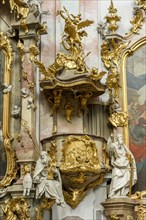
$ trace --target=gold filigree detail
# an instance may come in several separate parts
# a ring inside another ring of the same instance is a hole
[[[43,218],[43,212],[44,210],[48,210],[51,209],[52,205],[56,202],[53,200],[49,200],[51,199],[44,198],[41,202],[41,203],[36,209],[37,215],[36,216],[36,220],[42,220]]]
[[[21,60],[23,63],[24,59],[24,53],[25,55],[24,48],[24,44],[19,40],[17,44],[17,48],[19,49],[21,56]]]
[[[110,220],[120,220],[120,217],[116,214],[118,213],[113,213],[109,215]]]
[[[12,148],[12,139],[10,133],[10,119],[9,121],[10,113],[10,94],[9,92],[3,95],[3,110],[4,108],[3,115],[3,126],[2,124],[3,132],[3,142],[4,148],[6,152],[7,162],[7,169],[4,177],[0,182],[0,188],[3,188],[9,185],[12,181],[12,180],[16,178],[17,171],[17,167],[15,155],[14,151]],[[0,48],[3,53],[4,53],[5,57],[4,79],[4,83],[8,85],[10,84],[10,80],[12,73],[11,64],[12,66],[12,57],[13,59],[12,52],[12,48],[8,37],[2,32],[0,32]]]
[[[119,98],[119,90],[121,87],[119,83],[119,74],[116,67],[112,67],[111,69],[110,67],[110,72],[107,77],[106,83],[109,91],[110,101],[112,102],[114,100],[118,100]]]
[[[57,164],[56,165],[57,159],[56,155],[57,149],[56,141],[54,140],[55,141],[51,141],[50,144],[51,144],[49,150],[48,149],[48,154],[51,159],[51,162],[49,168],[48,175],[48,179],[54,179],[54,176],[53,169],[56,168]]]
[[[144,0],[136,0],[137,4],[138,4],[139,8],[144,9],[142,10],[146,11],[146,1]]]
[[[29,48],[30,52],[30,60],[33,61],[37,55],[39,55],[40,52],[37,46],[33,43],[31,43]]]
[[[135,199],[146,199],[146,190],[142,191],[141,192],[139,191],[138,191],[134,194],[130,196],[130,198]]]
[[[47,33],[47,23],[45,21],[44,23],[40,25],[40,26],[37,30],[37,35],[41,35]]]
[[[142,204],[135,206],[136,218],[138,220],[144,220],[146,215],[146,206]]]
[[[119,71],[118,71],[121,55],[123,51],[127,46],[129,42],[123,42],[123,39],[120,38],[116,36],[115,35],[115,39],[113,35],[113,38],[107,40],[103,43],[101,53],[103,62],[104,62],[105,67],[109,69],[109,73],[107,77],[106,83],[109,91],[109,97],[110,111],[110,115],[109,120],[114,127],[122,127],[127,125],[128,119],[128,114],[127,112],[122,110],[119,103],[120,88],[121,88],[120,84],[119,75]]]
[[[14,198],[10,200],[6,201],[5,202],[4,206],[2,206],[2,208],[4,215],[4,219],[7,220],[11,220],[9,219],[14,220],[19,219],[26,220],[30,220],[28,212],[29,208],[29,206],[26,201],[26,200],[21,197],[16,197],[18,198]]]
[[[121,57],[121,52],[122,54],[123,49],[125,49],[129,42],[124,43],[124,42],[121,41],[121,39],[115,39],[113,38],[105,41],[104,42],[101,47],[101,52],[102,60],[106,68],[110,68],[113,64],[114,65],[118,66],[119,61]]]
[[[109,12],[109,14],[105,17],[106,21],[107,24],[108,22],[108,27],[107,27],[109,31],[110,32],[114,33],[118,28],[117,22],[121,20],[121,17],[117,16],[117,9],[114,7],[113,2],[112,0],[111,0],[111,4],[108,10]]]
[[[110,115],[109,120],[114,127],[122,127],[127,125],[128,121],[128,113],[126,112],[121,112],[123,111],[119,112],[115,112]]]
[[[105,71],[101,71],[99,74],[98,69],[99,68],[92,68],[91,72],[92,73],[86,76],[95,81],[101,80],[100,79],[107,73]]]
[[[144,16],[143,11],[139,9],[136,9],[135,14],[135,16],[131,19],[130,23],[133,25],[131,29],[130,28],[130,32],[126,34],[126,37],[129,37],[134,34],[139,34],[142,27],[142,25],[145,19]]]
[[[28,27],[26,23],[26,19],[28,15],[30,10],[29,9],[28,5],[22,0],[9,0],[11,11],[12,11],[16,10],[18,19],[20,15],[21,18],[20,23],[20,25],[24,30],[27,35],[28,31]]]

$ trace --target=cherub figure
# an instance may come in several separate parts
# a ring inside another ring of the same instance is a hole
[[[48,99],[48,100],[51,104],[52,108],[51,106],[50,115],[51,116],[53,116],[54,112],[58,109],[59,109],[59,108],[61,101],[62,94],[62,90],[53,90],[52,94]]]
[[[74,106],[72,106],[70,101],[68,101],[65,106],[64,109],[65,107],[65,112],[66,120],[71,123],[71,120],[74,108],[72,107]]]
[[[91,92],[87,92],[89,93],[78,94],[80,95],[75,94],[75,98],[79,98],[80,100],[80,106],[78,110],[78,115],[80,118],[81,114],[81,111],[85,111],[83,112],[88,111],[87,104],[88,99],[92,96],[93,93]]]

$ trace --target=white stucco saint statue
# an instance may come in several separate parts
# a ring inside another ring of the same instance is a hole
[[[38,160],[37,161],[35,169],[33,178],[33,182],[37,184],[36,189],[36,197],[37,199],[42,197],[43,195],[47,198],[54,199],[57,204],[58,205],[62,205],[60,206],[64,207],[64,199],[62,191],[62,183],[60,174],[57,168],[52,168],[50,169],[51,159],[46,151],[42,151]],[[51,178],[50,171],[53,173],[53,178]]]
[[[110,183],[109,196],[107,197],[111,198],[116,197],[125,196],[131,191],[131,187],[136,183],[137,179],[136,167],[134,158],[132,154],[128,149],[123,142],[123,137],[121,134],[117,134],[117,135],[114,142],[113,137],[113,135],[110,136],[107,143],[107,149],[108,149],[111,161],[112,170],[111,185]]]
[[[32,187],[32,178],[30,172],[31,171],[30,167],[26,164],[24,166],[24,172],[25,174],[23,180],[23,196],[27,196],[25,195],[29,196],[30,195],[30,191]]]

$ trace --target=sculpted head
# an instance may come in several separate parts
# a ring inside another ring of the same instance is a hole
[[[41,162],[44,164],[47,164],[48,162],[48,158],[49,160],[48,155],[48,153],[46,151],[42,151],[40,155]]]
[[[117,134],[116,138],[119,144],[123,144],[123,135],[119,133],[120,134]]]

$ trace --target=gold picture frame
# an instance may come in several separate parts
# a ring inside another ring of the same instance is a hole
[[[126,73],[126,61],[128,57],[132,56],[133,52],[134,53],[140,48],[145,45],[146,45],[146,37],[143,37],[141,38],[130,46],[129,48],[124,51],[121,61],[122,81],[122,91],[123,95],[122,93],[123,101],[122,99],[123,106],[123,110],[127,112],[128,112],[128,108],[127,91],[127,81],[126,76],[127,78]],[[124,137],[126,146],[129,146],[129,138],[128,125],[123,128]]]
[[[3,145],[6,153],[7,163],[6,172],[4,177],[0,182],[0,189],[2,189],[10,184],[15,177],[16,177],[17,169],[15,154],[13,149],[12,148],[12,138],[10,134],[10,92],[5,92],[7,93],[3,93],[3,121],[2,125],[3,141]],[[4,61],[5,59],[4,66],[4,71],[3,82],[5,85],[9,85],[11,84],[12,64],[13,55],[12,53],[12,49],[9,38],[2,32],[0,32],[0,49],[4,55]]]

